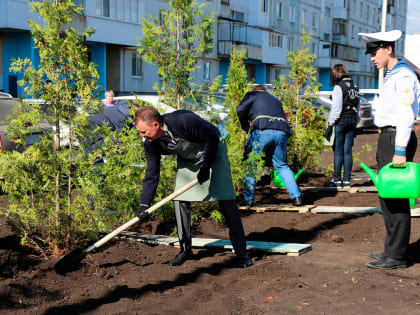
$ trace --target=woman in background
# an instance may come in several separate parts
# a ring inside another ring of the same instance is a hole
[[[103,104],[106,106],[114,106],[115,104],[113,102],[114,97],[114,93],[113,90],[107,90],[105,93],[105,100],[103,100]]]
[[[354,139],[356,132],[356,126],[360,119],[359,112],[359,90],[352,80],[349,72],[345,66],[341,64],[336,64],[331,70],[330,76],[331,82],[334,87],[332,94],[332,105],[328,121],[327,134],[332,132],[333,125],[335,125],[335,139],[333,147],[334,151],[334,177],[328,187],[346,188],[350,188],[351,171],[353,163],[352,150]],[[342,168],[344,168],[343,177],[342,176]]]

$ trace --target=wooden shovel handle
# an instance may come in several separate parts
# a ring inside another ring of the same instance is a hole
[[[172,200],[178,196],[198,183],[198,179],[194,179],[194,180],[178,190],[174,192],[151,207],[146,210],[146,212],[151,213],[153,212],[168,202]],[[135,217],[129,221],[119,227],[101,239],[97,241],[94,245],[95,248],[98,248],[117,235],[139,221],[139,217]]]

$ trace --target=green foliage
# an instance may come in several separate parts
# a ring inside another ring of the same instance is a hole
[[[111,228],[115,221],[123,221],[133,217],[133,209],[138,202],[144,169],[134,166],[142,163],[143,154],[140,137],[136,131],[128,128],[117,135],[108,128],[90,130],[87,114],[100,111],[103,105],[96,98],[98,91],[96,86],[99,75],[94,64],[89,62],[86,47],[82,44],[85,38],[92,34],[91,28],[82,34],[68,26],[81,9],[75,7],[72,1],[46,1],[31,3],[32,9],[44,20],[43,27],[29,20],[35,46],[40,56],[40,66],[35,68],[28,59],[19,59],[12,62],[11,71],[24,73],[19,83],[28,97],[43,98],[44,103],[39,105],[19,102],[8,127],[9,136],[26,149],[23,153],[16,152],[4,153],[0,156],[0,173],[6,178],[1,184],[3,189],[9,196],[9,207],[3,212],[14,231],[21,239],[22,244],[32,247],[45,257],[59,255],[78,245],[97,238],[100,233]],[[25,141],[25,135],[39,128],[39,124],[46,121],[55,128],[52,132],[46,132],[41,142],[28,147]],[[103,145],[87,154],[88,143],[97,138],[104,138]],[[106,154],[108,162],[102,165],[93,162]]]
[[[193,81],[191,74],[198,68],[197,61],[203,58],[205,54],[211,52],[213,40],[213,28],[214,18],[212,14],[204,14],[203,9],[207,5],[205,2],[201,4],[194,0],[167,0],[170,8],[168,11],[160,11],[161,20],[152,16],[147,19],[142,18],[142,25],[143,37],[138,39],[138,51],[147,62],[155,64],[158,68],[158,72],[162,80],[162,87],[157,84],[154,87],[164,98],[165,103],[179,109],[184,108],[183,104],[186,98],[191,98],[195,100],[197,96],[196,91],[201,89],[197,89]]]
[[[245,51],[241,51],[233,48],[230,60],[230,65],[227,77],[227,88],[225,104],[229,112],[226,125],[227,134],[226,139],[227,150],[231,169],[233,183],[237,196],[243,191],[243,178],[246,173],[255,176],[257,179],[261,177],[259,170],[263,170],[263,153],[256,155],[252,151],[247,160],[243,159],[244,148],[247,138],[247,134],[241,128],[238,116],[236,110],[239,101],[241,101],[245,95],[251,88],[251,84],[247,82],[247,72],[243,61],[245,57]]]
[[[142,38],[138,38],[138,53],[148,62],[158,67],[158,72],[162,80],[162,85],[155,84],[154,88],[163,99],[164,103],[178,109],[187,109],[200,112],[206,119],[215,124],[220,123],[220,118],[210,105],[214,103],[214,94],[218,89],[221,83],[221,75],[208,85],[197,86],[193,81],[192,73],[199,68],[198,61],[213,49],[213,29],[214,19],[213,14],[204,14],[205,2],[201,4],[194,0],[168,0],[169,11],[160,11],[160,19],[152,17],[142,20]],[[160,182],[155,199],[159,199],[169,194],[175,185],[176,158],[166,156],[161,165]],[[155,211],[155,216],[164,221],[171,221],[174,217],[171,203]],[[193,209],[191,217],[192,222],[199,220],[201,213]]]
[[[289,52],[287,61],[290,66],[290,71],[288,77],[282,76],[275,83],[275,88],[273,92],[283,102],[283,106],[292,127],[293,134],[288,140],[288,164],[294,172],[304,168],[308,171],[312,170],[321,164],[320,159],[320,154],[324,148],[323,141],[323,135],[325,127],[325,114],[323,108],[315,110],[313,106],[316,100],[316,94],[319,90],[319,84],[316,78],[316,71],[313,67],[313,62],[315,58],[314,54],[309,54],[307,46],[310,36],[303,31],[302,38],[301,48],[295,52]]]
[[[210,214],[210,218],[213,219],[214,222],[218,224],[223,222],[224,218],[222,213],[221,212],[217,210],[212,210]]]

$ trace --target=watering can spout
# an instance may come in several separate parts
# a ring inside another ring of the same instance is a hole
[[[378,175],[364,163],[361,163],[360,166],[367,174],[371,179],[376,187],[378,187]]]

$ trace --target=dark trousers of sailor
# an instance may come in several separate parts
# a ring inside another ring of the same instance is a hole
[[[238,208],[234,200],[222,200],[217,202],[229,228],[229,236],[233,247],[237,256],[245,256],[246,252],[246,241],[243,227]],[[192,248],[190,208],[191,203],[187,201],[174,201],[174,205],[177,224],[177,229],[181,250],[182,251],[190,250]]]
[[[385,223],[386,231],[386,236],[384,246],[384,251],[387,257],[399,260],[406,260],[410,238],[411,224],[411,214],[410,210],[409,199],[401,199],[379,198],[380,200],[381,208]],[[378,170],[385,166],[387,163],[391,162],[394,155],[396,131],[391,130],[389,131],[384,131],[379,134],[378,141],[377,156]],[[417,146],[417,139],[415,134],[413,131],[406,149],[406,155],[407,161],[413,161]]]

